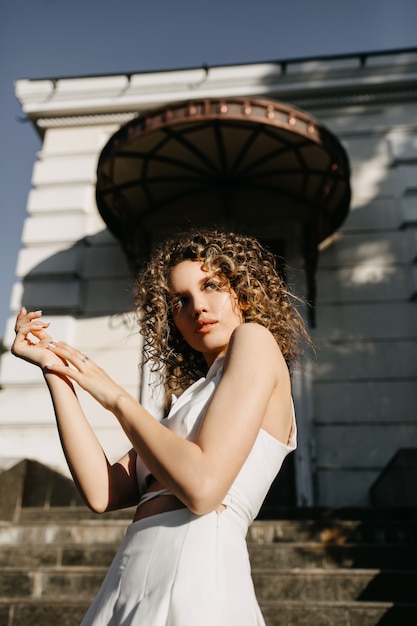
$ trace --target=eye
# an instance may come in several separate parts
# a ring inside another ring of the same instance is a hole
[[[205,282],[203,286],[204,290],[211,291],[218,290],[220,287],[221,286],[219,282],[215,279],[210,278]]]

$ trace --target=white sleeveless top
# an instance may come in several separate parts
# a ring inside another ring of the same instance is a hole
[[[287,446],[282,443],[264,430],[260,430],[250,453],[224,499],[222,503],[236,512],[249,526],[256,517],[274,479],[278,473],[286,456],[296,448],[296,428],[295,413]],[[173,402],[168,415],[161,423],[184,439],[194,441],[212,396],[221,378],[223,370],[224,357],[219,357],[211,366],[206,376],[198,380],[192,385],[177,399],[173,396]],[[150,473],[138,455],[136,469],[140,494],[145,492]],[[162,493],[169,493],[166,489]]]

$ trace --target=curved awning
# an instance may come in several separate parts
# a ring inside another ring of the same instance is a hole
[[[176,229],[192,225],[228,225],[251,232],[261,220],[267,224],[294,223],[299,227],[309,282],[309,297],[314,300],[314,278],[318,245],[341,225],[348,213],[350,198],[349,165],[345,151],[335,136],[310,115],[284,103],[255,99],[224,98],[220,99],[198,99],[169,104],[139,116],[125,125],[113,135],[103,150],[98,163],[97,202],[100,213],[110,229],[121,242],[132,266],[136,267],[146,257],[150,243]]]

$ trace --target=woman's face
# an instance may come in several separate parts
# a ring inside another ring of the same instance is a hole
[[[174,321],[176,327],[190,347],[202,353],[208,365],[212,364],[217,357],[225,355],[232,333],[243,321],[243,316],[239,307],[236,293],[208,270],[204,270],[201,261],[186,260],[181,262],[171,270],[169,278],[169,285],[171,297],[171,308]]]

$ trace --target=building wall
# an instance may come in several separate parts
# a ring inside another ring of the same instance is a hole
[[[360,57],[319,61],[273,64],[214,69],[210,73],[194,70],[123,77],[64,79],[52,87],[43,81],[17,86],[26,113],[46,132],[43,148],[35,165],[17,270],[18,279],[12,294],[12,308],[17,311],[22,303],[31,308],[44,308],[55,338],[72,342],[103,366],[138,398],[141,394],[139,362],[140,340],[131,317],[130,279],[123,255],[98,215],[94,199],[96,162],[102,147],[123,121],[141,110],[170,100],[216,95],[246,95],[277,98],[307,109],[339,137],[351,161],[353,195],[350,215],[336,235],[322,245],[318,274],[317,327],[312,332],[317,354],[296,379],[296,395],[301,445],[296,462],[300,503],[327,506],[368,506],[370,487],[397,449],[417,446],[417,309],[417,128],[415,108],[417,53],[372,57],[365,61]],[[0,426],[0,461],[4,466],[21,457],[35,458],[66,471],[56,434],[51,405],[39,372],[6,354],[1,359]],[[83,395],[81,399],[110,456],[114,458],[128,445],[113,419]],[[9,345],[14,337],[10,318],[5,339]],[[311,475],[313,488],[307,485]]]
[[[417,446],[416,408],[417,404],[417,339],[416,280],[417,234],[416,227],[417,205],[417,137],[414,102],[397,106],[389,104],[347,108],[337,111],[319,110],[319,118],[334,131],[347,149],[351,161],[353,194],[350,215],[336,236],[324,246],[320,257],[318,277],[318,324],[313,333],[317,346],[317,360],[313,370],[314,415],[317,453],[317,492],[321,505],[368,505],[369,488],[398,449]]]
[[[29,194],[27,208],[28,214],[23,227],[22,244],[17,263],[17,278],[11,298],[11,308],[17,312],[23,303],[29,310],[43,309],[45,318],[51,322],[51,333],[54,339],[72,343],[103,367],[131,393],[138,398],[140,381],[139,363],[141,341],[132,312],[131,281],[124,256],[118,244],[106,229],[95,205],[95,183],[97,158],[108,136],[117,129],[114,125],[76,128],[51,128],[46,131],[42,149],[34,165],[32,181],[33,187]],[[0,404],[0,463],[4,468],[21,458],[37,459],[67,473],[66,463],[59,444],[51,402],[40,371],[7,353],[2,356]],[[113,460],[127,449],[128,442],[113,418],[81,391],[80,396],[93,426]],[[7,324],[5,343],[9,346],[13,339],[14,317]]]

